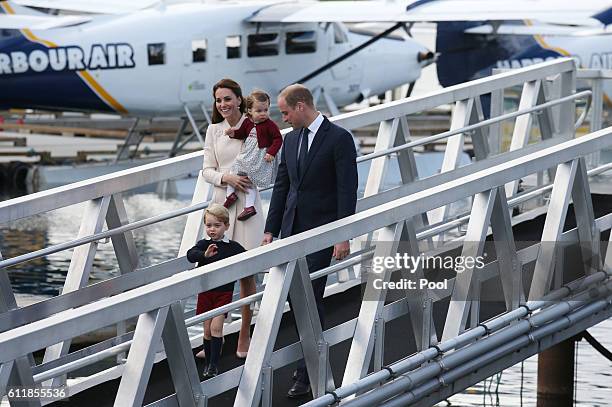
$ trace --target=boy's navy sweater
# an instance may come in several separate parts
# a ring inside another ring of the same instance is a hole
[[[246,251],[239,243],[231,240],[228,242],[203,239],[197,242],[196,245],[187,251],[187,260],[195,264],[197,262],[198,267],[218,261]],[[213,243],[217,245],[217,254],[210,257],[206,258],[204,254],[209,245]],[[235,282],[232,282],[210,290],[211,291],[233,291]]]

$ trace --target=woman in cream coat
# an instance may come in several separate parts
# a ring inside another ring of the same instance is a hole
[[[204,151],[204,162],[203,175],[206,181],[214,186],[212,202],[223,204],[226,196],[226,188],[228,184],[234,186],[239,200],[228,209],[230,214],[230,227],[226,233],[226,237],[239,243],[247,250],[260,246],[263,236],[265,222],[259,192],[256,198],[255,207],[257,214],[244,221],[237,221],[235,217],[243,211],[245,200],[245,187],[250,185],[249,177],[230,174],[230,169],[241,149],[243,141],[231,138],[224,134],[226,129],[238,126],[244,119],[245,104],[240,87],[236,82],[230,79],[222,79],[213,86],[213,95],[215,99],[213,106],[212,124],[207,128]],[[247,353],[250,341],[250,326],[252,314],[249,306],[242,306],[242,322],[236,354],[239,358],[245,358]],[[254,277],[248,277],[240,280],[240,293],[242,298],[255,293],[256,289]]]

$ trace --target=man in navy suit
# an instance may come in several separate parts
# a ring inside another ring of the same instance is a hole
[[[352,136],[348,131],[332,123],[315,108],[311,92],[304,86],[296,84],[284,89],[278,97],[278,105],[284,121],[292,125],[293,131],[287,134],[284,140],[281,158],[268,213],[263,244],[272,242],[273,237],[287,237],[331,222],[355,213],[358,183],[356,161],[356,151]],[[311,273],[329,266],[332,256],[341,261],[350,253],[349,241],[343,241],[334,246],[306,256],[308,267]],[[294,398],[309,394],[309,380],[303,359],[298,366],[295,385],[289,390],[288,396]],[[326,283],[326,276],[312,282],[318,312],[322,328],[324,324],[323,295]]]

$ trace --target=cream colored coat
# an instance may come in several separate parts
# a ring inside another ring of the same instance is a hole
[[[231,126],[225,119],[223,122],[209,125],[206,134],[204,152],[203,176],[206,181],[214,186],[212,202],[223,204],[226,197],[226,185],[221,182],[223,174],[229,173],[234,161],[241,150],[243,144],[242,140],[232,139],[223,133]],[[227,238],[238,242],[247,250],[260,246],[262,241],[265,223],[265,218],[262,207],[259,192],[257,192],[255,207],[257,214],[245,221],[236,221],[237,215],[241,213],[244,208],[245,196],[244,192],[236,191],[239,200],[228,209],[230,214],[230,227],[226,233]]]

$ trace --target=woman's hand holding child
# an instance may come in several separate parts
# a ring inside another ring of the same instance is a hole
[[[266,153],[264,157],[264,160],[269,163],[273,161],[274,160],[274,156],[270,155],[271,154]]]

